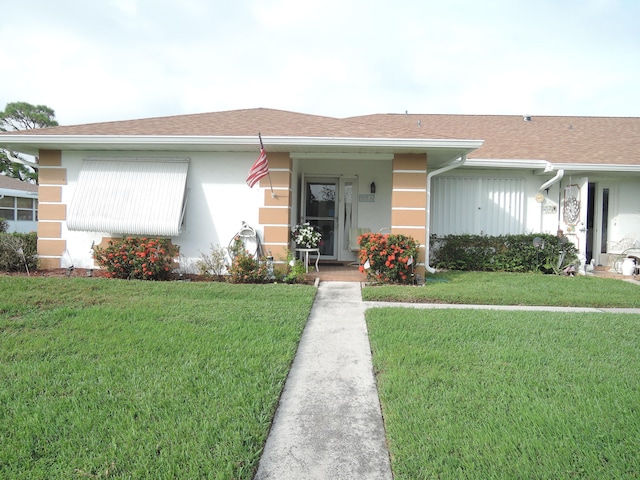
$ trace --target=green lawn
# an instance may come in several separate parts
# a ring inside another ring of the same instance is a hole
[[[377,308],[366,311],[374,363],[396,480],[521,478],[526,479],[599,479],[640,478],[640,316],[627,314],[575,314],[532,312],[506,312],[471,310],[432,310],[392,308]]]
[[[86,279],[25,278],[0,276],[0,478],[14,479],[133,478],[195,478],[250,479],[254,473],[287,374],[315,294],[313,287],[285,285],[232,285],[219,283],[148,282]]]
[[[589,307],[616,307],[635,308],[640,307],[640,286],[616,279],[587,276],[572,277],[540,274],[469,272],[446,272],[425,276],[425,286],[418,287],[396,286],[369,286],[364,289],[363,296],[364,300],[465,304],[530,305],[543,305]]]

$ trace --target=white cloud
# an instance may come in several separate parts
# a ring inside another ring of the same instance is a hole
[[[575,114],[598,115],[638,115],[640,104],[638,96],[640,35],[635,23],[640,16],[640,4],[626,0],[580,0],[527,2],[518,0],[423,2],[405,0],[392,4],[379,0],[331,0],[319,3],[284,0],[240,0],[235,2],[124,0],[81,4],[70,1],[31,0],[3,6],[3,17],[13,19],[0,25],[0,61],[5,69],[0,90],[0,106],[13,101],[46,104],[55,110],[59,121],[65,124],[262,106],[337,116],[384,112]]]

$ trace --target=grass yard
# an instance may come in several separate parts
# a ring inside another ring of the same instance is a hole
[[[182,478],[251,479],[256,468],[277,403],[315,295],[314,287],[285,285],[233,285],[218,283],[149,282],[87,279],[0,277],[0,478],[22,479],[125,478]]]
[[[377,308],[366,311],[375,368],[396,480],[521,478],[526,479],[596,478],[601,479],[640,478],[640,317],[632,314],[574,314],[535,312],[505,312],[470,310],[423,310],[392,308]]]
[[[602,308],[607,307],[640,308],[640,286],[616,279],[600,278],[592,276],[579,276],[573,277],[527,273],[468,272],[444,272],[425,276],[425,287],[389,286],[368,286],[363,291],[363,299],[369,301],[386,301],[469,304],[522,305],[546,305]]]

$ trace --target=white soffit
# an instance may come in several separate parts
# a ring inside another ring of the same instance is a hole
[[[189,159],[85,159],[82,166],[73,198],[70,204],[67,219],[68,230],[114,233],[136,235],[179,236],[186,198],[186,182],[189,163]]]

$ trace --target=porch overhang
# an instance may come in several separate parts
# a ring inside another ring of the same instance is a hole
[[[130,151],[231,152],[256,152],[259,144],[257,136],[189,136],[121,135],[57,135],[17,134],[0,136],[0,147],[31,155],[37,155],[39,150],[70,150],[101,151],[126,150]],[[475,150],[483,146],[483,140],[449,139],[375,138],[262,136],[267,152],[288,152],[293,156],[300,154],[359,155],[392,155],[396,153],[427,153],[431,164],[436,167]]]

